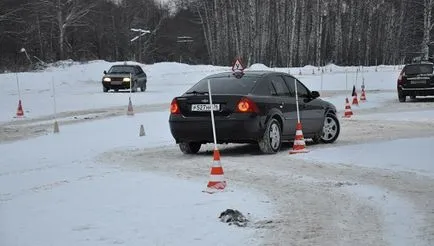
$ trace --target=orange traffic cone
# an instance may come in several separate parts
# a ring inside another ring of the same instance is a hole
[[[353,105],[359,106],[357,105],[359,105],[357,97],[357,93],[355,93],[353,97],[352,104]]]
[[[366,96],[365,91],[363,88],[362,90],[360,98],[361,103],[362,102],[366,101]]]
[[[19,100],[18,105],[17,111],[16,114],[17,117],[23,117],[24,115],[24,113],[21,100]]]
[[[351,107],[347,96],[346,101],[344,115],[343,117],[346,118],[350,118],[353,114],[352,109],[351,111]]]
[[[132,116],[134,115],[133,108],[131,100],[131,97],[129,97],[129,102],[128,106],[127,115]]]
[[[299,121],[296,126],[296,134],[293,146],[293,149],[289,151],[289,154],[304,153],[306,153],[310,151],[305,148],[305,142],[302,130],[302,125]]]
[[[351,94],[353,98],[352,103],[353,105],[357,105],[358,106],[357,94],[355,85],[353,85],[352,93]]]
[[[213,193],[224,190],[226,186],[226,181],[225,181],[223,169],[220,162],[220,154],[218,149],[214,149],[213,158],[213,164],[211,168],[210,178],[208,184],[207,183],[207,188],[205,192],[209,193]]]

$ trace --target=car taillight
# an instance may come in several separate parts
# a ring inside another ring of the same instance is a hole
[[[402,71],[399,76],[397,82],[398,86],[399,85],[403,83],[402,77],[405,75],[404,71]]]
[[[170,110],[172,115],[173,114],[180,114],[180,110],[176,99],[173,99],[171,103]]]
[[[259,110],[254,101],[248,98],[243,98],[237,103],[236,108],[236,112],[245,113],[252,113],[254,112],[259,113]]]

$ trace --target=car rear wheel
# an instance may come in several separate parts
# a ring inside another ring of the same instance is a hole
[[[103,87],[103,92],[108,92],[109,90],[109,88],[104,86]]]
[[[263,137],[258,143],[261,152],[265,154],[273,154],[278,152],[281,146],[281,128],[279,122],[275,119],[273,118],[268,121],[266,129]]]
[[[337,139],[340,133],[340,124],[337,118],[334,114],[327,114],[324,119],[324,122],[323,127],[320,133],[318,134],[312,139],[314,143],[326,143],[326,144],[335,142]]]
[[[201,144],[200,143],[188,142],[182,142],[184,143],[179,143],[179,147],[181,151],[185,154],[196,154],[200,149],[201,148]]]

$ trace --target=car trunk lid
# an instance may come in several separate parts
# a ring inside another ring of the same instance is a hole
[[[205,94],[201,94],[199,95],[190,95],[179,97],[177,99],[178,105],[183,116],[188,117],[210,117],[210,109],[211,107],[209,99],[209,95]],[[237,104],[243,96],[241,95],[212,95],[212,101],[214,109],[214,116],[227,116],[233,113],[235,109]]]
[[[402,85],[407,88],[415,88],[434,87],[434,79],[433,68],[432,64],[413,64],[415,65],[410,65],[406,66],[402,73]]]

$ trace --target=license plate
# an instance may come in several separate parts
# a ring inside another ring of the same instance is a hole
[[[426,80],[413,80],[409,83],[414,84],[425,84],[426,82]]]
[[[122,83],[122,81],[112,81],[111,84],[114,85],[121,85]]]
[[[200,111],[198,112],[210,111],[211,107],[211,105],[209,104],[193,104],[191,107],[191,111]],[[219,111],[220,109],[220,104],[213,104],[213,111]]]

